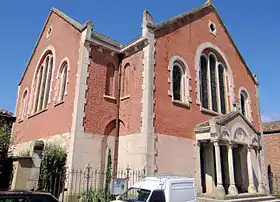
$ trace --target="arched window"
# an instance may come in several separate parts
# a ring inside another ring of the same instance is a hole
[[[190,92],[190,85],[189,87],[190,79],[190,75],[189,70],[187,64],[182,57],[178,56],[172,56],[169,63],[168,69],[170,73],[169,84],[170,82],[170,90],[168,91],[170,96],[172,96],[172,101],[174,102],[181,103],[184,105],[188,106],[191,101]]]
[[[224,73],[225,69],[222,64],[220,64],[218,65],[218,69],[219,85],[220,97],[220,101],[221,113],[224,114],[226,113],[226,103],[225,86],[225,80]]]
[[[115,67],[113,64],[109,64],[107,67],[106,79],[105,94],[106,95],[114,97],[115,95],[115,84],[116,82],[115,77],[116,75],[115,70],[116,72]]]
[[[220,56],[210,50],[206,49],[200,58],[200,98],[203,108],[216,112],[220,113],[225,114],[227,109],[226,86],[226,78],[225,80],[226,73],[226,69],[224,64]]]
[[[210,90],[211,88],[212,110],[216,112],[218,112],[217,101],[217,90],[216,85],[217,87],[216,72],[216,59],[214,55],[212,54],[210,54],[209,57],[210,72],[210,76],[211,84],[210,82],[211,87]]]
[[[25,90],[22,97],[21,104],[20,116],[19,116],[21,121],[22,119],[23,121],[25,114],[26,116],[27,108],[28,101],[27,100],[28,92],[29,91]]]
[[[133,79],[134,75],[133,74],[133,70],[132,66],[128,63],[124,66],[122,78],[122,96],[128,96],[131,92],[131,87],[133,84]]]
[[[200,61],[200,67],[201,77],[200,75],[201,81],[201,95],[202,107],[208,109],[209,105],[208,107],[208,70],[207,65],[208,62],[206,57],[205,56],[201,56]]]
[[[45,109],[49,100],[50,89],[52,76],[53,64],[53,56],[50,52],[44,59],[37,73],[36,78],[37,83],[36,88],[36,92],[34,110],[35,113],[40,111],[43,109]]]
[[[243,88],[240,88],[239,92],[240,104],[240,112],[250,121],[252,121],[252,119],[251,112],[252,114],[251,107],[251,103],[250,98],[248,92],[245,88],[241,87]]]
[[[67,62],[64,62],[61,67],[60,69],[60,73],[59,82],[60,83],[59,88],[59,95],[58,100],[59,102],[63,101],[65,95],[67,82],[67,78],[68,66]]]
[[[173,92],[173,99],[179,101],[183,101],[184,92],[183,91],[184,88],[183,83],[183,72],[182,68],[178,62],[174,63],[172,74]]]

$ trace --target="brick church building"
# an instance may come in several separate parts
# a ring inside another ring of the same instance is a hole
[[[161,173],[169,173],[195,177],[198,194],[215,194],[217,198],[224,198],[226,194],[235,196],[241,193],[267,193],[268,187],[261,132],[257,77],[252,73],[240,53],[211,1],[207,1],[204,5],[156,25],[149,11],[144,11],[141,36],[127,44],[122,44],[96,32],[91,21],[80,24],[55,8],[51,10],[19,84],[16,111],[17,120],[13,128],[13,134],[18,141],[14,151],[16,153],[29,147],[33,140],[56,143],[65,147],[68,155],[67,164],[69,168],[84,168],[89,164],[104,171],[107,149],[112,148],[115,168],[145,169],[148,174]]]

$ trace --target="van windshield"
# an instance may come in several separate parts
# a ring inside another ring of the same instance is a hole
[[[146,202],[151,192],[150,190],[141,189],[137,188],[129,188],[127,192],[122,195],[121,194],[120,200],[128,202]]]

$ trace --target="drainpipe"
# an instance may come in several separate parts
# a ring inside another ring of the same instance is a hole
[[[114,158],[113,173],[113,177],[115,178],[117,177],[118,161],[118,157],[119,141],[120,123],[119,113],[120,111],[120,98],[121,86],[122,68],[122,62],[124,55],[125,54],[120,53],[116,56],[118,56],[118,78],[117,76],[118,80],[116,95],[117,110],[116,115],[116,130],[114,148]]]

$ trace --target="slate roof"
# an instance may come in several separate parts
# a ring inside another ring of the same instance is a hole
[[[272,121],[274,122],[270,122],[262,123],[263,132],[264,134],[275,133],[280,133],[280,121]]]

